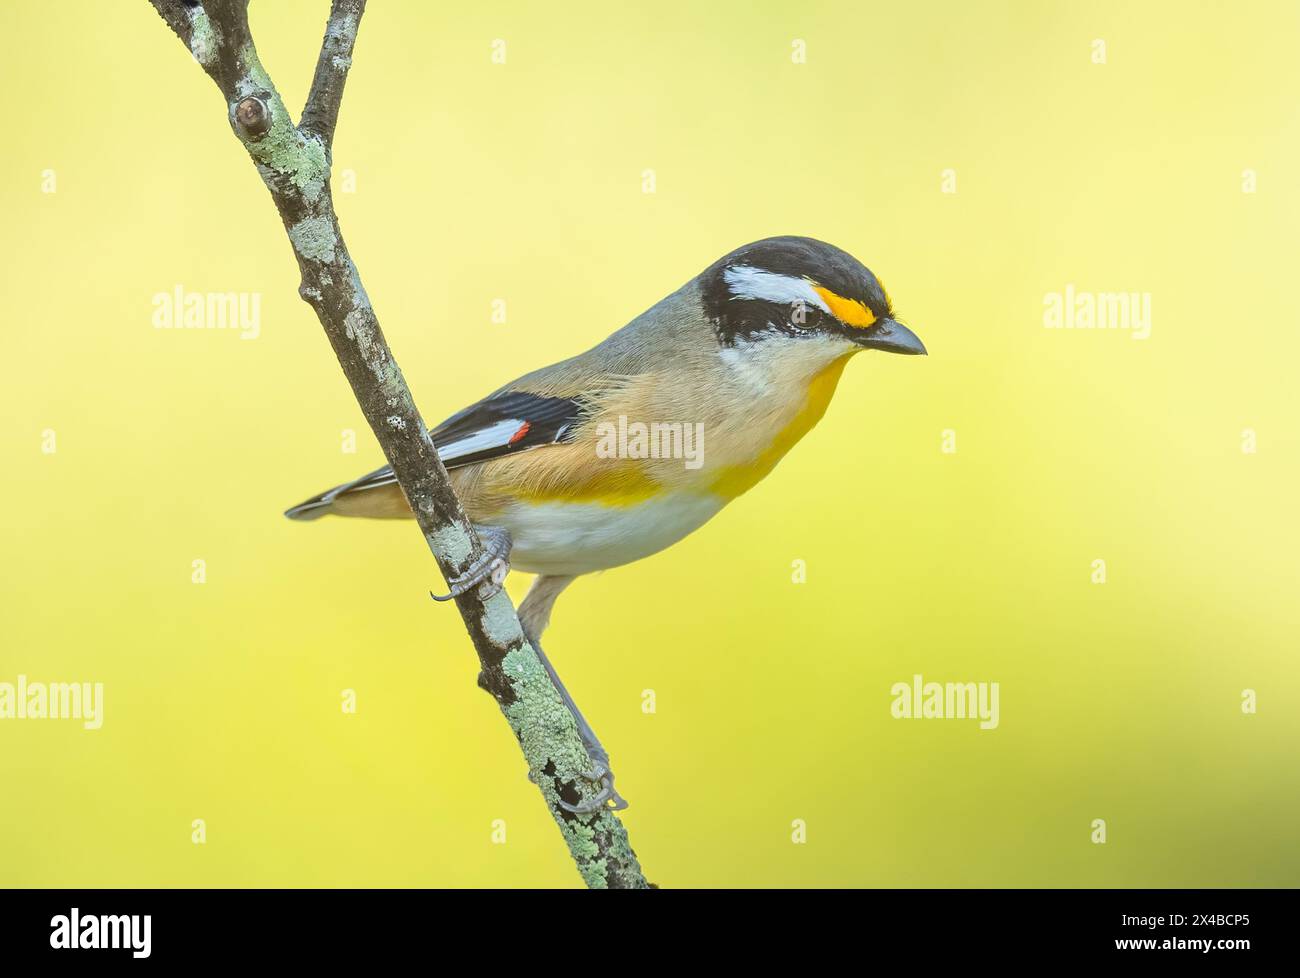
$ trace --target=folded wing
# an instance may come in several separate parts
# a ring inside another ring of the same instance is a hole
[[[452,416],[429,432],[440,458],[448,469],[484,462],[510,454],[568,441],[584,416],[583,406],[575,399],[508,390],[491,395]],[[292,519],[313,519],[326,514],[336,499],[345,494],[362,493],[397,483],[390,466],[385,466],[355,480],[332,488],[287,510],[285,515]]]

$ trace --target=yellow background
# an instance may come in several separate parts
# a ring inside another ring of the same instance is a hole
[[[867,354],[851,362],[827,417],[766,481],[685,542],[645,562],[581,580],[560,600],[547,648],[613,755],[630,835],[650,878],[664,885],[1297,885],[1298,626],[1297,264],[1300,10],[1294,3],[660,3],[625,5],[372,3],[362,28],[336,143],[335,171],[355,170],[356,193],[336,195],[344,230],[383,325],[430,424],[524,371],[585,349],[738,244],[775,233],[809,234],[845,247],[877,271],[932,355],[922,360]],[[104,728],[54,721],[0,721],[0,883],[22,885],[577,885],[579,881],[497,709],[475,685],[476,663],[457,614],[425,597],[441,580],[413,524],[283,520],[284,507],[382,461],[298,285],[290,248],[267,194],[225,121],[221,96],[146,3],[6,1],[0,8],[4,299],[0,680],[104,682]],[[263,60],[291,106],[303,103],[327,4],[257,0],[252,19]],[[891,719],[889,687],[912,677],[1001,683],[1001,727]],[[153,329],[151,298],[179,283],[190,292],[261,292],[261,336]],[[1152,293],[1153,334],[1044,329],[1043,294],[1077,289]],[[192,819],[207,820],[207,845],[190,843]],[[1259,714],[1242,715],[1244,688],[1258,691]],[[490,63],[492,39],[507,40],[507,64]],[[1108,844],[1090,843],[1094,818],[1107,820]],[[342,689],[357,690],[358,714],[340,711]],[[508,323],[490,322],[492,299],[507,300]],[[191,560],[207,561],[207,584],[191,584]],[[358,430],[357,454],[340,452],[345,428]],[[1108,583],[1090,583],[1095,558],[1107,560]],[[940,193],[943,169],[956,170],[957,194]],[[792,820],[806,820],[807,844],[791,844]],[[807,64],[791,63],[794,38],[807,40]],[[1258,453],[1242,453],[1242,429],[1257,431]],[[507,844],[491,843],[492,820],[505,819]],[[807,584],[791,583],[793,560],[807,561]],[[957,453],[941,453],[942,430],[956,431]]]

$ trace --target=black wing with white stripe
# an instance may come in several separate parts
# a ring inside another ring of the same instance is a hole
[[[582,406],[574,399],[541,395],[518,391],[503,391],[476,403],[447,419],[429,433],[447,469],[474,464],[537,447],[568,441],[584,414]],[[288,510],[285,515],[294,519],[311,519],[323,514],[340,495],[392,485],[397,482],[390,466],[385,466],[353,481],[333,488]]]
[[[565,441],[583,416],[583,410],[578,401],[569,398],[544,396],[521,391],[506,391],[483,400],[449,418],[430,433],[445,467],[451,468],[483,461],[535,447]]]

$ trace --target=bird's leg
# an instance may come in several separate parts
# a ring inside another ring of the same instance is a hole
[[[549,622],[550,613],[557,596],[574,578],[570,576],[538,576],[519,608],[520,619],[529,640],[562,700],[573,717],[592,766],[583,776],[600,788],[595,797],[580,805],[571,805],[561,800],[559,804],[567,810],[579,814],[586,814],[612,805],[613,810],[622,810],[629,805],[614,789],[614,775],[609,765],[609,755],[573,700],[540,644],[540,636]]]
[[[574,719],[593,768],[583,774],[586,779],[598,785],[600,789],[594,798],[582,804],[574,806],[561,800],[559,804],[567,810],[581,814],[586,814],[612,804],[613,810],[622,810],[629,805],[614,789],[614,775],[609,766],[609,755],[573,700],[538,641],[534,639],[531,643],[547,673]]]
[[[484,546],[484,554],[461,575],[449,581],[450,591],[445,596],[429,592],[434,601],[443,602],[451,600],[479,585],[479,600],[486,600],[500,591],[510,568],[509,557],[512,547],[512,542],[509,532],[505,528],[475,524],[475,529]]]

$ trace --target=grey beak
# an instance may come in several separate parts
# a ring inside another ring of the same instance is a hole
[[[918,336],[900,323],[891,319],[881,319],[866,330],[854,331],[853,339],[861,346],[893,353],[909,355],[927,355],[927,350]]]

